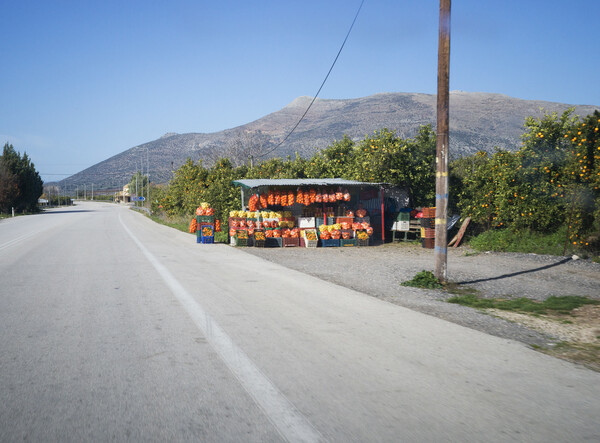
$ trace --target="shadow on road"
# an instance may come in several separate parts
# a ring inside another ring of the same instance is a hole
[[[78,210],[74,209],[70,210],[65,209],[65,210],[48,211],[44,211],[40,214],[48,214],[48,215],[52,214],[56,214],[75,213],[93,212],[97,211],[84,209]]]
[[[560,261],[555,263],[536,268],[520,271],[508,274],[504,274],[499,276],[479,279],[475,280],[457,282],[457,284],[472,284],[491,281],[503,279],[513,277],[524,274],[536,272],[552,268],[566,263],[572,260],[569,256]]]

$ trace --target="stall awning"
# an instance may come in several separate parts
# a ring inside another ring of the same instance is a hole
[[[252,189],[262,187],[293,186],[297,187],[304,186],[342,186],[346,187],[351,186],[383,186],[387,184],[383,183],[363,182],[342,179],[338,178],[312,179],[252,179],[234,180],[232,184],[248,189]]]

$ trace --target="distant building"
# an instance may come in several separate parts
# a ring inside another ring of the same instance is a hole
[[[124,190],[115,192],[114,199],[115,202],[122,203],[130,203],[131,201],[131,195],[129,191],[129,184],[128,184],[124,186],[123,185],[123,189]]]

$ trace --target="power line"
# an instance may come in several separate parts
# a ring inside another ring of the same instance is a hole
[[[320,92],[327,80],[340,55],[351,32],[359,14],[365,0],[362,0],[344,40],[329,70],[318,90],[307,108],[299,120],[292,129],[285,137],[285,138],[272,149],[263,154],[257,156],[257,158],[263,157],[273,152],[281,146],[290,136],[295,130],[304,118],[312,106]]]

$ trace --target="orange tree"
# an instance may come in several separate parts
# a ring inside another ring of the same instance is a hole
[[[355,162],[355,143],[346,135],[340,140],[336,140],[326,148],[314,154],[311,159],[307,160],[304,165],[304,174],[309,178],[344,178],[349,179]]]
[[[203,200],[210,204],[215,211],[215,216],[223,222],[225,228],[225,221],[228,220],[229,212],[240,207],[240,190],[233,185],[233,180],[246,177],[247,171],[247,167],[243,166],[238,168],[234,167],[229,159],[225,158],[218,160],[207,172],[206,180],[204,184],[205,188],[202,194]]]
[[[583,248],[596,249],[600,248],[600,112],[595,110],[595,113],[588,116],[566,133],[564,137],[570,143],[569,156],[563,172],[564,195],[567,199],[566,207],[570,241],[573,245]]]
[[[572,109],[559,116],[555,113],[538,119],[528,118],[525,122],[526,131],[523,135],[523,146],[515,153],[499,150],[491,156],[479,152],[473,159],[466,158],[452,164],[460,176],[459,197],[458,205],[463,214],[471,216],[474,221],[491,228],[507,226],[515,230],[529,229],[541,232],[551,232],[567,224],[572,244],[578,247],[596,247],[600,220],[598,201],[600,151],[599,128],[600,113],[596,112],[582,120],[572,115]],[[470,160],[472,164],[471,174],[465,173]]]
[[[168,188],[159,200],[159,204],[166,213],[171,216],[176,215],[185,215],[194,214],[196,209],[203,200],[204,197],[205,185],[208,175],[208,171],[203,167],[200,160],[196,165],[189,157],[180,168],[175,171],[173,179],[170,182]]]
[[[356,146],[353,161],[346,178],[369,182],[383,182],[407,186],[411,196],[412,204],[425,206],[433,204],[435,200],[435,164],[436,136],[430,125],[420,127],[419,131],[413,139],[401,139],[392,131],[385,129],[375,132],[373,136],[367,136]]]

